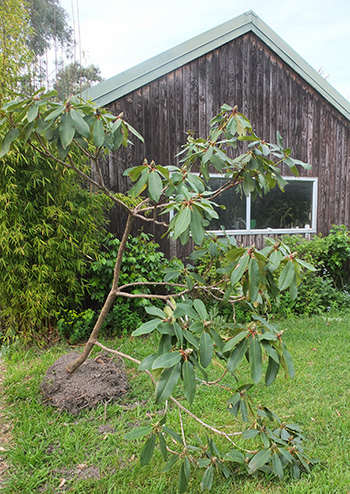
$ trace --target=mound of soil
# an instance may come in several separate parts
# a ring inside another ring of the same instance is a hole
[[[125,373],[122,361],[109,358],[103,354],[93,359],[89,359],[83,364],[73,373],[67,373],[66,368],[67,364],[77,358],[78,352],[71,352],[62,356],[50,366],[43,380],[41,387],[45,403],[48,403],[56,407],[60,410],[65,410],[74,415],[78,414],[82,409],[93,408],[102,403],[120,400],[127,391],[128,387],[127,377]]]

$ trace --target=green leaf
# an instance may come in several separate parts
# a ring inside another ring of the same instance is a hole
[[[243,185],[243,189],[246,196],[247,196],[252,192],[254,191],[256,186],[255,182],[251,176],[250,173],[246,172],[244,174]]]
[[[89,138],[90,134],[90,130],[89,126],[80,114],[79,112],[74,109],[72,109],[70,113],[72,118],[73,123],[76,130],[82,137]]]
[[[156,404],[162,403],[164,401],[169,398],[173,391],[180,377],[181,371],[181,364],[179,361],[175,366],[170,368],[163,371],[159,380],[156,387],[155,400]]]
[[[265,382],[267,386],[271,385],[275,380],[279,370],[280,364],[276,362],[273,358],[269,357],[268,367],[267,368],[265,376]]]
[[[178,238],[181,234],[187,230],[190,224],[191,220],[191,211],[190,207],[185,206],[176,216],[176,219],[174,229],[174,239]]]
[[[181,445],[183,445],[183,441],[180,435],[176,432],[169,428],[165,426],[163,426],[162,431],[166,434],[170,435],[175,441]]]
[[[171,469],[175,464],[178,460],[180,455],[174,454],[169,460],[166,464],[161,471],[164,473],[166,473],[170,471]]]
[[[93,139],[94,145],[98,148],[102,146],[105,140],[105,136],[103,124],[101,119],[100,118],[96,118],[93,127]]]
[[[232,353],[227,363],[228,370],[231,372],[235,372],[234,371],[240,363],[247,349],[248,344],[248,340],[247,339],[243,339],[235,348]]]
[[[164,319],[166,318],[166,314],[160,309],[156,307],[152,306],[148,307],[145,307],[145,311],[149,314],[155,316],[159,318]]]
[[[192,405],[195,396],[196,390],[196,378],[194,370],[192,365],[187,359],[182,366],[182,375],[184,387],[184,394],[187,401]]]
[[[257,300],[259,293],[259,288],[261,277],[259,266],[257,260],[253,257],[252,257],[249,262],[249,295],[251,302],[255,302]]]
[[[247,429],[249,430],[245,430],[242,434],[244,439],[251,439],[259,435],[259,430],[255,429]]]
[[[204,303],[199,299],[195,299],[193,303],[193,305],[195,309],[203,321],[208,319],[208,314]]]
[[[4,156],[9,152],[11,145],[14,141],[19,135],[19,129],[15,128],[12,128],[6,135],[1,147],[0,158]]]
[[[305,261],[300,259],[296,259],[296,263],[297,261],[300,265],[313,272],[317,270],[316,269],[312,264],[308,263]]]
[[[291,284],[293,280],[295,273],[293,264],[291,260],[289,260],[286,265],[283,269],[280,275],[278,283],[280,291],[283,291],[287,289]]]
[[[59,116],[65,111],[65,107],[64,105],[60,105],[59,107],[50,113],[46,116],[45,121],[50,121],[55,119]]]
[[[181,353],[177,351],[173,351],[175,352],[169,352],[160,356],[154,361],[152,365],[152,369],[167,368],[169,368],[175,366],[182,358]]]
[[[206,490],[211,490],[213,482],[213,480],[214,470],[212,465],[211,465],[206,469],[201,482],[201,488],[203,491]]]
[[[148,321],[142,325],[134,331],[133,330],[132,336],[139,336],[139,335],[151,333],[161,322],[162,324],[162,319],[153,319],[149,321]]]
[[[243,464],[245,463],[245,459],[243,454],[239,451],[235,450],[231,450],[227,452],[224,457],[224,460],[230,461],[236,463]]]
[[[167,461],[167,457],[168,455],[166,443],[163,435],[162,432],[158,432],[158,436],[160,447],[161,453],[164,460],[165,461]]]
[[[28,122],[33,122],[37,116],[39,111],[39,106],[34,103],[34,104],[31,105],[27,113],[27,118]]]
[[[68,112],[64,114],[63,113],[59,127],[59,131],[60,139],[63,149],[66,149],[72,141],[74,137],[75,133],[75,129],[70,115],[70,112]]]
[[[195,244],[200,245],[203,243],[205,231],[203,225],[203,218],[201,214],[195,206],[194,206],[191,211],[191,218],[190,225],[191,233],[193,240]]]
[[[154,202],[158,202],[159,201],[162,190],[162,182],[161,178],[157,172],[155,171],[151,171],[148,176],[148,190],[149,196]]]
[[[224,353],[231,350],[238,343],[250,333],[247,331],[242,331],[228,341],[223,348],[222,351]]]
[[[148,464],[152,457],[154,452],[156,441],[156,436],[157,435],[153,434],[147,440],[141,452],[140,458],[140,462],[142,466],[144,466]]]
[[[253,335],[254,336],[250,339],[249,354],[249,358],[251,370],[251,375],[252,379],[255,384],[260,381],[262,374],[262,355],[261,346],[259,340],[257,336]]]
[[[146,426],[140,427],[127,433],[124,435],[124,439],[129,440],[139,439],[149,434],[152,430],[152,427],[153,426],[150,425]]]
[[[141,362],[138,368],[138,370],[150,370],[154,361],[157,357],[157,354],[154,353],[144,358]]]
[[[283,356],[286,366],[289,375],[292,379],[295,375],[295,370],[293,362],[291,357],[284,342],[282,342],[282,348]]]
[[[189,458],[185,457],[183,462],[181,465],[179,473],[179,490],[180,494],[183,494],[187,489],[190,477],[190,465]]]
[[[267,463],[271,459],[271,455],[270,450],[267,450],[263,449],[254,455],[252,459],[250,461],[248,465],[249,473],[251,474],[253,473]]]
[[[241,257],[235,268],[233,270],[231,274],[231,285],[235,285],[241,278],[243,275],[247,266],[249,259],[249,257],[246,253],[245,255]]]
[[[273,453],[272,458],[272,467],[274,474],[280,478],[282,480],[284,475],[283,471],[283,467],[280,459],[278,454],[277,453]]]
[[[210,364],[213,356],[213,353],[214,349],[212,340],[210,336],[207,332],[203,331],[200,341],[200,359],[201,365],[205,368]]]

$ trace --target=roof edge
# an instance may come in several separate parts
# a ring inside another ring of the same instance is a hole
[[[175,69],[198,58],[228,42],[233,40],[246,33],[252,31],[284,61],[341,113],[350,121],[350,103],[329,83],[299,55],[276,33],[251,10],[239,16],[174,47],[104,81],[82,93],[83,99],[91,99],[99,105],[104,106],[141,87]]]

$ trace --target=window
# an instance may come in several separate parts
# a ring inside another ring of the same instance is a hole
[[[212,220],[209,226],[210,231],[219,233],[222,225],[228,233],[252,234],[257,233],[299,233],[316,231],[317,183],[317,178],[291,177],[284,177],[287,182],[283,193],[277,186],[264,196],[256,198],[254,201],[250,198],[233,189],[226,190],[218,199],[218,203],[225,206],[224,210],[218,208],[219,219]],[[209,184],[213,191],[226,181],[223,177],[213,175],[210,179]]]

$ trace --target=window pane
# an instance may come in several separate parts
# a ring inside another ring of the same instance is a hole
[[[251,203],[251,227],[255,229],[264,229],[268,228],[277,229],[304,228],[308,225],[312,225],[312,201],[313,181],[289,181],[285,188],[285,192],[281,192],[277,186],[273,189],[264,197],[259,197]]]
[[[244,194],[240,195],[235,188],[231,188],[220,195],[217,199],[217,203],[225,206],[226,209],[215,208],[219,216],[219,219],[212,219],[208,228],[210,230],[220,230],[222,225],[227,230],[237,230],[246,229],[246,198]],[[226,182],[226,180],[218,177],[211,177],[209,181],[209,185],[212,190],[216,190],[217,189]]]

